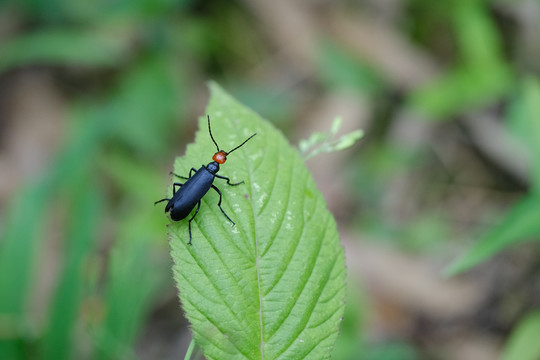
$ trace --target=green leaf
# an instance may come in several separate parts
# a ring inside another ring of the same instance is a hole
[[[15,197],[7,210],[0,238],[0,340],[0,359],[23,359],[23,353],[20,344],[30,336],[25,314],[37,257],[41,250],[43,245],[38,239],[39,235],[42,231],[53,187],[51,183],[46,181],[22,187],[21,192]],[[34,219],[32,222],[27,219]],[[28,204],[33,204],[29,208]]]
[[[77,31],[59,28],[42,31],[38,31],[6,41],[0,48],[0,72],[16,66],[27,65],[44,65],[101,66],[113,66],[127,53],[129,43],[127,37],[115,35],[110,33],[101,33],[94,31]]]
[[[519,323],[517,327],[512,333],[503,353],[501,360],[535,360],[540,358],[540,343],[538,340],[538,334],[540,334],[540,310],[527,315],[525,319]]]
[[[330,138],[335,136],[339,130],[342,120],[340,117],[336,117],[334,120],[329,133],[317,132],[312,133],[309,139],[300,141],[299,148],[303,158],[306,160],[316,156],[321,153],[327,153],[340,151],[348,148],[354,145],[364,134],[363,130],[356,130],[342,136],[336,140],[331,140]]]
[[[123,73],[118,87],[110,100],[109,105],[110,116],[116,121],[117,125],[115,129],[116,135],[134,148],[147,154],[161,154],[165,151],[167,144],[166,138],[171,132],[171,128],[181,103],[182,98],[180,82],[175,69],[176,64],[167,57],[156,55],[146,57],[138,62],[128,70]]]
[[[52,359],[57,360],[73,358],[72,350],[74,346],[74,336],[77,317],[80,310],[84,285],[85,273],[84,269],[85,263],[90,257],[96,233],[99,228],[99,217],[103,209],[103,201],[101,193],[88,181],[76,183],[87,190],[73,194],[71,204],[72,214],[68,228],[66,246],[65,260],[60,277],[59,284],[56,290],[50,311],[49,327],[43,340],[43,354],[42,359]]]
[[[538,221],[538,215],[540,211],[540,198],[537,196],[529,195],[513,207],[499,223],[491,229],[463,256],[454,261],[444,272],[449,275],[454,275],[469,269],[508,247],[531,238],[540,234],[540,221]]]
[[[330,41],[323,40],[316,54],[316,58],[317,72],[322,80],[328,87],[336,89],[342,89],[368,94],[377,94],[383,87],[382,77],[377,72],[375,68],[367,63],[362,62],[359,57],[347,50],[343,47]]]
[[[342,122],[342,118],[338,116],[334,120],[331,127],[331,131],[330,132],[332,136],[335,136],[341,127]]]
[[[482,67],[463,66],[453,69],[439,78],[423,86],[411,93],[408,100],[411,107],[417,111],[439,120],[446,119],[457,113],[476,107],[488,104],[506,92],[512,86],[512,77],[506,66],[496,62],[487,63]]]
[[[211,99],[207,111],[212,121],[212,132],[221,149],[230,150],[256,131],[257,136],[233,153],[221,168],[220,175],[228,177],[235,182],[243,180],[244,184],[237,186],[227,186],[223,180],[216,179],[215,184],[223,193],[223,209],[237,224],[233,228],[217,207],[218,195],[212,190],[202,199],[200,211],[192,223],[193,245],[188,245],[188,219],[169,225],[169,232],[175,279],[180,292],[181,301],[196,341],[208,359],[328,359],[335,343],[344,309],[345,281],[344,253],[340,244],[335,222],[303,161],[297,152],[273,126],[237,102],[215,84],[211,84]],[[209,137],[205,115],[199,119],[200,129],[197,134],[195,143],[188,146],[185,157],[176,159],[175,174],[187,175],[190,168],[209,163],[215,148]]]
[[[444,120],[469,109],[488,105],[508,92],[513,85],[514,79],[512,71],[502,56],[501,37],[484,1],[457,0],[449,13],[453,19],[454,32],[459,51],[459,63],[437,79],[422,86],[411,93],[408,102],[413,109],[438,120]]]
[[[533,187],[532,191],[508,212],[504,218],[496,226],[491,229],[463,256],[450,265],[445,271],[449,274],[455,274],[466,270],[474,266],[510,246],[528,239],[537,238],[540,234],[540,223],[537,216],[540,211],[540,165],[538,158],[540,151],[538,139],[540,135],[540,124],[539,120],[540,112],[540,86],[537,80],[527,78],[521,85],[520,89],[507,114],[507,120],[511,128],[530,155]]]
[[[482,67],[489,63],[496,61],[502,63],[502,55],[501,36],[498,30],[492,15],[489,10],[488,6],[484,1],[457,0],[452,11],[452,15],[457,42],[459,47],[463,62],[470,65]]]
[[[531,179],[534,192],[540,192],[540,140],[540,109],[540,82],[535,78],[525,78],[521,84],[516,97],[512,103],[507,115],[507,120],[513,132],[519,139],[519,141],[527,151],[531,165]]]
[[[331,145],[330,151],[340,151],[348,148],[354,145],[358,140],[362,138],[364,134],[363,130],[356,130],[352,132],[344,135],[334,142]]]
[[[320,132],[315,132],[311,134],[311,136],[306,140],[301,140],[299,144],[299,150],[303,153],[308,153],[308,151],[314,147],[323,143],[326,141],[329,136],[329,134]]]

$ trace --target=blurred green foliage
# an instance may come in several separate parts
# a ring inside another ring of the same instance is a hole
[[[108,71],[115,75],[96,95],[84,94],[72,99],[68,135],[55,160],[44,174],[22,186],[8,209],[0,251],[0,359],[41,358],[45,359],[100,358],[104,359],[134,357],[133,346],[157,292],[170,287],[167,249],[163,237],[166,218],[157,215],[151,204],[166,186],[160,165],[167,158],[178,128],[178,117],[184,112],[183,101],[188,101],[186,85],[181,72],[185,58],[167,41],[176,36],[175,10],[184,4],[169,1],[102,2],[55,2],[28,1],[19,4],[3,3],[4,9],[34,22],[33,30],[12,38],[1,45],[0,71],[31,65],[71,67],[97,72]],[[45,247],[62,246],[58,277],[45,324],[38,323],[29,309],[30,303],[43,301],[34,285]],[[65,222],[65,231],[55,241],[46,235],[51,221]],[[104,258],[102,251],[103,245],[111,248]],[[141,42],[134,47],[134,40]]]
[[[538,334],[540,331],[540,311],[534,311],[527,315],[516,327],[516,329],[510,338],[501,359],[504,360],[532,360],[540,358],[540,345],[537,339]]]
[[[540,82],[533,79],[525,79],[519,88],[507,114],[507,125],[514,130],[513,132],[530,156],[529,160],[531,164],[531,191],[509,210],[502,218],[497,225],[487,231],[479,241],[463,256],[455,261],[447,270],[450,275],[466,270],[505,249],[524,240],[540,239],[540,222],[537,217],[540,211],[540,162],[534,154],[540,154]]]
[[[501,47],[501,39],[493,20],[485,3],[477,0],[453,0],[448,13],[448,20],[455,36],[457,54],[454,66],[435,81],[413,92],[410,97],[412,107],[434,119],[444,119],[473,107],[489,104],[509,92],[514,80],[509,65],[504,60]]]

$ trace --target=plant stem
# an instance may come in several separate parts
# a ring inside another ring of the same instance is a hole
[[[195,347],[195,343],[194,339],[192,339],[185,356],[184,360],[190,360],[191,358],[192,353]]]

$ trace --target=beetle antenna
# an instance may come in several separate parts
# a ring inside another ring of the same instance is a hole
[[[239,145],[233,149],[228,152],[227,151],[227,155],[231,153],[242,146],[248,141],[256,135],[256,133],[253,134],[243,142]]]
[[[216,146],[218,153],[220,150],[220,149],[218,145],[213,137],[211,130],[210,121],[209,115],[207,115],[208,123],[209,133],[212,140]]]

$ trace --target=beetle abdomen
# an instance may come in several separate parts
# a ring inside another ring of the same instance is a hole
[[[168,203],[165,211],[169,210],[171,219],[175,221],[179,221],[187,217],[189,214],[201,199],[208,191],[212,185],[215,176],[211,173],[203,166],[190,178],[181,186]]]

